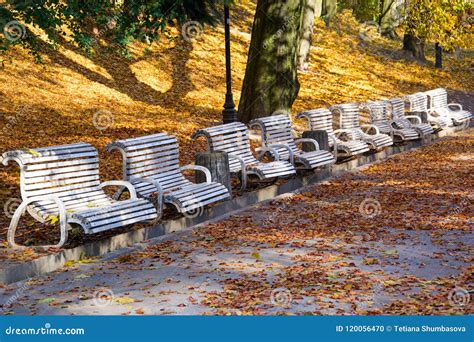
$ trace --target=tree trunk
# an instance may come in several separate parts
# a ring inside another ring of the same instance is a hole
[[[242,122],[247,123],[252,119],[271,115],[276,112],[286,112],[290,111],[299,91],[299,83],[297,77],[297,57],[299,46],[300,29],[303,6],[300,0],[278,0],[272,1],[258,0],[256,12],[254,20],[246,70],[239,107],[239,117]]]
[[[382,0],[380,6],[380,13],[378,22],[381,30],[381,34],[392,39],[396,37],[395,31],[396,18],[393,17],[397,14],[395,8],[396,2],[395,0]]]
[[[403,44],[403,50],[408,51],[413,55],[413,57],[420,61],[426,62],[424,61],[426,61],[424,49],[424,45],[425,45],[423,40],[419,38],[417,38],[410,34],[406,34],[404,35]]]
[[[317,4],[317,0],[306,0],[304,5],[302,22],[301,26],[300,35],[300,43],[298,57],[298,70],[308,70],[308,63],[311,45],[312,45],[312,40],[314,20],[316,9]]]
[[[442,57],[443,49],[439,43],[436,43],[435,46],[435,54],[436,58],[435,67],[438,68],[442,69]]]
[[[314,5],[315,10],[314,13],[315,17],[321,17],[322,15],[322,11],[323,1],[325,0],[315,0],[315,7]]]
[[[325,18],[327,26],[329,27],[331,18],[336,14],[337,10],[337,0],[323,0],[322,3],[322,16]]]

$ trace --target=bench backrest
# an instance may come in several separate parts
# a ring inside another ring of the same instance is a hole
[[[20,181],[21,195],[24,200],[28,198],[36,199],[40,199],[45,196],[54,195],[61,198],[69,196],[73,193],[75,197],[87,196],[92,192],[100,191],[99,166],[98,152],[92,145],[85,143],[73,144],[26,150],[19,150],[7,152],[2,155],[2,160],[5,165],[11,160],[17,162],[21,167]]]
[[[405,117],[405,102],[403,99],[399,98],[394,98],[389,100],[389,102],[391,106],[391,111],[392,119],[396,120],[397,119],[401,119]]]
[[[437,88],[426,92],[425,93],[428,97],[428,105],[430,109],[448,108],[448,105],[447,92],[445,89],[441,88]]]
[[[359,105],[352,103],[345,104],[333,105],[330,109],[333,113],[339,112],[340,116],[340,129],[360,129],[360,124],[359,120],[360,112]]]
[[[294,138],[291,132],[292,130],[292,124],[291,120],[288,115],[282,115],[277,115],[255,119],[250,122],[250,126],[253,127],[257,126],[261,129],[262,133],[262,139],[266,145],[280,144],[289,146],[295,153],[298,149],[294,141]]]
[[[376,101],[372,102],[368,102],[364,104],[363,108],[366,108],[369,112],[371,120],[374,123],[386,123],[388,120],[388,107],[387,109],[388,104],[387,101]]]
[[[328,135],[334,135],[333,130],[333,115],[329,109],[323,108],[312,110],[302,112],[297,114],[297,118],[307,118],[309,125],[309,130],[323,130],[327,131]]]
[[[123,176],[125,180],[130,180],[133,178],[150,178],[158,181],[164,190],[177,187],[187,182],[180,170],[179,155],[179,146],[176,137],[163,133],[159,133],[152,135],[115,141],[107,146],[108,151],[118,150],[122,153],[123,159]]]
[[[427,97],[428,96],[423,93],[417,93],[409,95],[405,98],[408,100],[409,104],[409,111],[412,112],[425,112],[428,110],[427,105]]]
[[[223,151],[231,155],[239,156],[244,160],[246,164],[258,162],[251,152],[248,128],[243,123],[237,122],[225,124],[202,129],[200,129],[193,133],[192,138],[195,139],[203,135],[207,141],[209,150],[212,152],[217,151]],[[235,159],[229,159],[230,170],[239,168],[240,163]]]

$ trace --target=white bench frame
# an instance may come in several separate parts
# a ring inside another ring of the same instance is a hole
[[[250,147],[250,143],[248,129],[243,123],[237,122],[215,126],[197,130],[192,135],[192,139],[196,139],[203,136],[207,142],[208,150],[212,152],[221,151],[228,153],[231,175],[239,177],[241,184],[241,190],[246,189],[248,177],[252,175],[256,176],[261,180],[274,180],[280,177],[287,177],[295,175],[296,171],[293,165],[289,162],[280,160],[280,155],[276,149],[267,147],[262,147],[257,150],[260,160],[268,152],[274,156],[276,161],[265,163],[254,157]]]
[[[56,245],[36,246],[44,248],[60,248],[66,243],[68,236],[68,230],[72,228],[71,223],[82,227],[86,234],[91,234],[139,222],[157,220],[156,210],[151,202],[138,198],[133,186],[128,182],[116,180],[99,183],[99,169],[98,152],[92,145],[84,143],[76,144],[55,146],[30,150],[20,150],[7,152],[2,155],[1,161],[6,167],[11,160],[20,166],[20,187],[22,202],[13,215],[7,234],[7,239],[10,246],[14,248],[25,248],[15,243],[15,236],[20,217],[27,211],[33,218],[42,223],[46,222],[53,213],[58,215],[60,231],[60,240]],[[130,199],[118,202],[105,194],[103,188],[109,186],[119,186],[128,188],[130,192]],[[89,207],[86,201],[92,201],[93,207]],[[98,200],[94,205],[93,200]]]
[[[347,103],[345,104],[340,104],[330,107],[331,112],[336,113],[338,112],[340,116],[340,128],[342,129],[351,131],[354,136],[366,142],[372,150],[378,151],[382,150],[386,147],[393,145],[393,140],[390,135],[382,134],[377,126],[370,124],[360,125],[360,108],[359,104],[353,103]],[[373,130],[374,134],[369,134]]]
[[[441,130],[454,125],[450,117],[447,116],[428,109],[428,97],[425,93],[419,92],[405,96],[405,100],[409,103],[409,113],[426,113],[428,122],[437,130]]]
[[[438,88],[423,93],[427,96],[428,102],[428,112],[434,113],[448,117],[452,120],[454,125],[466,125],[466,121],[468,123],[472,117],[472,114],[467,111],[463,110],[462,105],[457,103],[448,103],[448,95],[446,89],[442,88]],[[455,110],[451,109],[451,107],[456,107],[459,109]]]
[[[405,103],[404,99],[400,98],[393,98],[387,101],[391,109],[391,113],[392,117],[391,123],[392,127],[399,128],[412,128],[416,130],[421,138],[426,137],[434,133],[432,126],[428,123],[423,123],[421,117],[414,115],[405,115]]]
[[[161,218],[165,204],[173,205],[181,214],[196,210],[212,203],[223,200],[229,199],[231,195],[225,186],[212,180],[211,172],[205,167],[191,164],[184,166],[179,166],[179,147],[176,137],[163,133],[116,141],[107,146],[107,152],[120,151],[123,161],[123,179],[132,183],[138,195],[150,199],[156,194],[156,202],[159,218]],[[181,172],[188,170],[204,172],[206,179],[206,183],[194,183],[186,179]],[[141,187],[146,183],[152,185],[155,189],[146,191]],[[116,197],[120,197],[123,188],[117,192]]]
[[[411,127],[400,127],[394,124],[394,120],[389,119],[389,109],[392,105],[387,101],[381,100],[379,101],[374,101],[365,103],[361,107],[369,112],[372,124],[378,127],[381,133],[390,135],[394,141],[401,143],[412,140],[420,139],[421,137],[418,131]]]
[[[352,131],[350,130],[341,129],[333,130],[333,113],[328,109],[324,108],[320,108],[297,113],[297,119],[303,118],[308,121],[308,126],[310,131],[322,130],[327,131],[329,140],[330,147],[332,142],[333,153],[336,159],[340,156],[344,158],[351,157],[367,152],[370,150],[366,142],[356,138]],[[344,155],[340,155],[342,151]]]
[[[294,139],[292,135],[292,124],[289,116],[283,114],[273,116],[255,119],[249,123],[249,128],[256,128],[261,131],[262,141],[262,147],[266,147],[276,149],[281,156],[286,156],[292,165],[300,164],[305,169],[312,169],[330,165],[336,163],[337,153],[335,157],[328,151],[320,149],[319,143],[315,139],[306,138]],[[316,151],[309,152],[305,152],[299,149],[298,145],[306,142],[313,144]]]

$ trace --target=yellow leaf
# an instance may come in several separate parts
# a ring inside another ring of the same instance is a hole
[[[59,220],[59,216],[53,215],[48,215],[47,219],[45,220],[51,224],[54,224],[58,222]]]
[[[30,149],[26,149],[25,152],[34,156],[37,157],[41,156],[41,154],[34,150]]]
[[[124,305],[132,303],[133,303],[136,301],[132,298],[128,297],[124,296],[126,297],[119,297],[114,299],[114,300],[117,304]]]

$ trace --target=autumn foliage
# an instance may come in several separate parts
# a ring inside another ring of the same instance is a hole
[[[163,41],[151,48],[143,43],[136,43],[129,48],[133,57],[129,58],[104,51],[92,57],[67,43],[54,50],[43,48],[44,64],[36,64],[33,57],[21,47],[16,47],[7,53],[11,57],[0,71],[0,130],[0,151],[70,143],[81,141],[94,144],[101,153],[101,175],[103,180],[121,178],[120,156],[105,154],[104,146],[114,140],[166,131],[179,137],[182,163],[193,162],[195,152],[204,148],[202,142],[194,143],[189,137],[194,130],[220,122],[225,91],[224,40],[222,26],[212,27],[206,26],[201,34],[191,41],[183,40],[178,31],[174,32],[177,38]],[[397,96],[440,86],[467,92],[474,88],[474,78],[472,74],[472,51],[466,50],[459,59],[448,54],[443,71],[405,60],[399,52],[401,42],[384,39],[369,27],[360,25],[348,11],[339,13],[329,29],[321,19],[316,22],[310,59],[310,70],[299,75],[301,88],[292,112],[351,101],[362,101]],[[255,7],[251,1],[233,7],[232,53],[235,99],[239,98],[247,59],[251,22]],[[0,203],[20,197],[18,173],[13,166],[0,169]],[[43,239],[45,230],[41,225],[31,223],[28,233],[35,241]],[[4,237],[10,218],[0,215],[1,233]],[[303,123],[297,121],[296,126],[300,133],[304,128]]]

